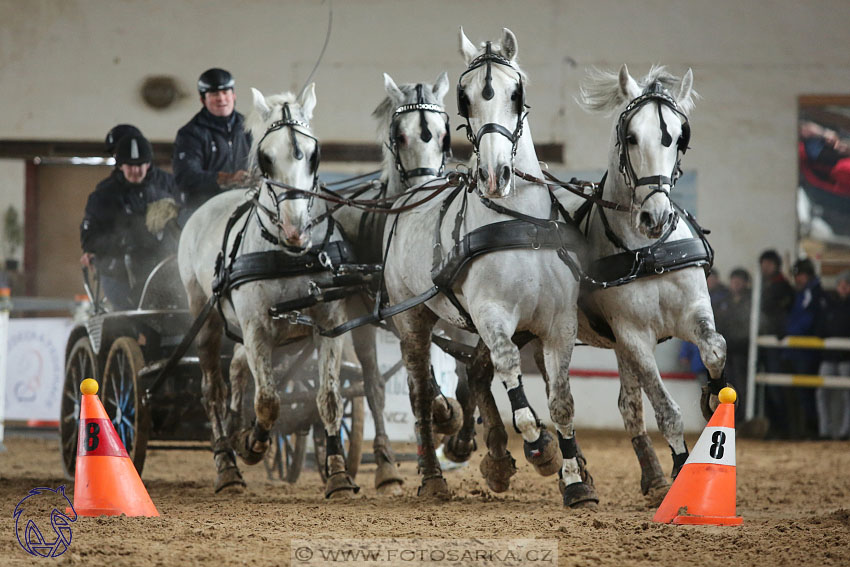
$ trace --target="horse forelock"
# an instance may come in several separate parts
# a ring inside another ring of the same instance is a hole
[[[257,162],[259,145],[263,138],[269,126],[282,118],[282,108],[284,104],[289,104],[293,119],[303,121],[309,124],[309,120],[305,119],[300,105],[295,94],[288,92],[268,96],[265,100],[271,111],[267,117],[252,106],[245,120],[245,124],[252,136],[252,144],[249,154],[248,169],[255,173],[259,173],[259,167]]]

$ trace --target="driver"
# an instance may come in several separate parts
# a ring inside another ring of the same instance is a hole
[[[145,278],[157,263],[171,252],[172,244],[163,231],[167,221],[163,217],[174,217],[177,213],[177,206],[174,200],[176,189],[172,175],[152,165],[152,146],[140,133],[131,133],[119,139],[115,147],[116,169],[109,177],[100,182],[88,199],[80,231],[83,254],[79,262],[88,269],[95,265],[106,297],[115,309],[125,310],[134,308]],[[152,210],[158,210],[158,217],[152,220]]]
[[[249,179],[247,168],[251,139],[250,134],[244,130],[244,116],[235,110],[236,95],[234,91],[235,81],[228,71],[218,68],[210,68],[199,77],[198,88],[202,109],[178,131],[174,144],[172,166],[177,184],[183,196],[185,208],[181,211],[180,224],[184,224],[189,215],[207,200],[225,189],[245,186]]]

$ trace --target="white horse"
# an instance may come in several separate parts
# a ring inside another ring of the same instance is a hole
[[[722,375],[726,357],[725,339],[716,332],[704,271],[713,254],[702,238],[695,237],[687,219],[673,206],[670,195],[680,174],[680,159],[689,146],[690,130],[687,120],[696,100],[691,69],[680,79],[655,66],[637,83],[624,64],[618,73],[591,71],[582,87],[580,105],[589,112],[612,112],[618,117],[612,126],[607,171],[601,197],[622,206],[620,211],[594,206],[584,225],[592,258],[598,261],[590,266],[590,276],[610,282],[637,270],[637,261],[629,261],[626,269],[615,263],[626,255],[640,257],[645,265],[642,275],[627,284],[612,286],[581,295],[579,338],[588,344],[615,350],[621,383],[618,405],[642,468],[641,489],[655,503],[666,493],[668,486],[645,428],[641,392],[645,391],[654,409],[657,424],[673,452],[673,479],[688,457],[681,411],[663,384],[653,352],[658,341],[674,336],[696,344],[711,377],[709,391],[704,392],[702,407],[707,420],[717,404],[717,393],[725,381]],[[574,212],[579,204],[571,197],[563,199]],[[677,257],[678,267],[668,265],[672,255]],[[600,259],[620,254],[613,261]],[[682,262],[682,256],[689,256],[691,262]],[[655,258],[655,268],[647,265]]]
[[[435,454],[431,412],[432,393],[429,348],[432,328],[438,319],[469,330],[475,329],[489,349],[496,376],[505,384],[511,399],[515,426],[523,435],[526,457],[544,475],[560,471],[575,504],[596,500],[592,488],[582,484],[574,451],[573,404],[568,381],[568,369],[577,330],[575,303],[579,291],[576,277],[560,255],[575,263],[575,255],[565,248],[570,244],[541,245],[554,213],[549,193],[542,185],[518,181],[512,174],[514,165],[541,174],[527,122],[524,101],[525,76],[516,61],[517,43],[515,35],[505,28],[500,44],[486,42],[481,50],[474,46],[460,29],[460,51],[468,66],[458,83],[459,110],[466,119],[476,156],[471,180],[478,195],[461,190],[399,215],[397,223],[389,223],[385,235],[389,248],[385,269],[385,281],[392,304],[413,298],[434,287],[431,267],[451,265],[452,258],[458,259],[457,241],[483,233],[478,229],[496,223],[496,240],[502,242],[514,235],[522,242],[516,247],[485,251],[468,265],[454,271],[455,276],[438,287],[442,293],[393,319],[400,332],[403,361],[407,369],[419,443],[420,495],[443,496],[449,493]],[[546,367],[553,378],[549,405],[560,439],[563,458],[557,458],[558,446],[529,409],[522,386],[519,351],[512,341],[513,334],[527,329],[542,340]],[[509,454],[486,457],[484,467],[511,467]],[[524,236],[507,232],[509,226],[517,233],[541,236],[522,241]],[[502,424],[485,423],[485,427],[494,429]]]
[[[201,314],[221,280],[225,282],[219,305],[228,327],[240,331],[245,346],[236,347],[230,368],[232,391],[230,415],[219,360],[220,344],[224,321],[213,308],[198,336],[204,405],[212,426],[212,442],[217,473],[215,490],[245,486],[234,457],[234,450],[247,464],[259,463],[269,446],[269,431],[277,419],[280,405],[272,372],[272,349],[310,334],[310,328],[270,318],[267,310],[278,302],[302,296],[312,274],[293,275],[306,261],[342,238],[330,221],[315,222],[326,210],[324,202],[311,196],[316,191],[319,145],[309,126],[316,103],[315,88],[312,83],[298,99],[289,93],[267,97],[253,89],[253,106],[246,122],[252,134],[251,170],[261,183],[253,189],[224,192],[209,200],[190,217],[182,232],[178,253],[180,273],[193,315]],[[317,404],[326,431],[328,451],[326,495],[349,495],[358,489],[346,471],[339,436],[343,409],[338,379],[343,341],[314,335],[313,339],[318,348],[320,377]],[[250,374],[255,378],[255,422],[252,428],[234,432],[243,390]],[[312,307],[309,315],[323,326],[336,326],[346,319],[341,301]],[[253,260],[268,259],[279,276],[269,276],[268,269],[257,270]],[[236,210],[247,203],[235,223],[229,221]],[[283,191],[265,180],[286,184]],[[217,257],[223,268],[216,274]]]
[[[378,139],[383,149],[383,164],[380,186],[356,194],[359,200],[390,199],[417,185],[429,182],[442,175],[450,145],[447,116],[443,108],[443,100],[449,86],[447,73],[441,73],[433,84],[423,83],[397,85],[389,75],[384,74],[384,83],[387,96],[371,114],[378,120]],[[366,395],[375,425],[375,437],[373,447],[377,465],[375,487],[383,494],[400,494],[401,478],[397,471],[384,423],[384,384],[377,367],[375,348],[375,327],[362,326],[352,330],[352,341],[363,371]],[[355,207],[341,207],[333,215],[356,248],[358,261],[365,263],[381,263],[383,259],[383,228],[388,215],[379,213],[367,213]],[[443,403],[444,398],[440,395],[435,401],[437,430],[452,434],[450,413]],[[350,297],[346,302],[348,317],[355,318],[373,307],[365,305],[360,297]]]

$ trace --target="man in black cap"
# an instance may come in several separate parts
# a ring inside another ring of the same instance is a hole
[[[184,207],[180,219],[181,226],[191,213],[211,197],[224,190],[244,186],[250,180],[247,170],[248,156],[251,144],[250,134],[244,131],[244,116],[235,111],[236,95],[234,91],[235,81],[228,71],[216,67],[203,72],[198,81],[198,89],[203,107],[191,120],[178,131],[174,144],[173,169],[176,181],[184,200]]]
[[[152,165],[152,146],[142,135],[132,133],[122,137],[115,147],[116,169],[109,177],[99,183],[88,199],[81,228],[81,244],[84,252],[80,260],[83,266],[97,268],[106,297],[116,309],[134,309],[137,297],[145,278],[156,263],[170,252],[169,243],[163,239],[163,226],[158,226],[152,234],[145,222],[151,203],[164,203],[176,215],[177,206],[174,200],[176,189],[172,175]]]

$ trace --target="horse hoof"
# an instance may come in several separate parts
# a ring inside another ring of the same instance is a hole
[[[564,506],[576,509],[580,508],[591,509],[596,509],[599,501],[598,497],[593,486],[583,482],[578,482],[567,485],[565,485],[563,481],[559,481],[559,489],[562,495]]]
[[[244,429],[238,433],[233,444],[232,444],[235,451],[245,464],[250,465],[254,465],[262,461],[271,444],[267,441],[263,442],[256,441],[251,445],[251,429]]]
[[[481,461],[480,467],[480,471],[486,480],[489,488],[494,492],[499,493],[506,491],[510,485],[510,477],[516,474],[517,470],[515,461],[508,451],[503,457],[494,457],[488,452]]]
[[[446,480],[442,476],[430,477],[432,478],[423,479],[422,483],[417,492],[417,496],[423,498],[434,498],[446,500],[450,498],[451,494],[448,488]]]
[[[461,429],[463,422],[463,411],[459,403],[455,399],[440,395],[435,398],[432,403],[433,426],[436,433],[447,435],[454,435]]]
[[[457,435],[453,435],[445,439],[443,446],[443,454],[451,461],[457,463],[462,463],[466,462],[470,459],[473,452],[478,448],[474,437],[468,441],[460,439]]]
[[[341,471],[333,474],[328,478],[325,491],[325,498],[328,499],[332,498],[337,499],[350,498],[359,492],[359,486],[355,484],[351,477],[345,471]]]
[[[543,476],[549,476],[557,473],[561,469],[562,461],[558,444],[549,432],[544,429],[542,429],[539,437],[536,441],[531,443],[524,441],[523,447],[525,456],[528,462],[533,465],[536,471]]]
[[[665,481],[663,485],[651,487],[644,495],[647,505],[653,508],[660,506],[670,488],[669,484]]]
[[[594,509],[598,506],[599,499],[593,486],[583,482],[578,482],[567,485],[565,485],[563,481],[559,481],[559,489],[563,498],[564,506],[572,508],[583,508]]]
[[[375,487],[380,494],[389,495],[401,495],[402,492],[401,487],[403,480],[394,463],[387,461],[383,461],[378,466],[375,476]]]
[[[240,472],[234,463],[234,465],[223,470],[218,473],[215,483],[214,488],[215,493],[239,494],[243,492],[247,485],[242,477]]]

